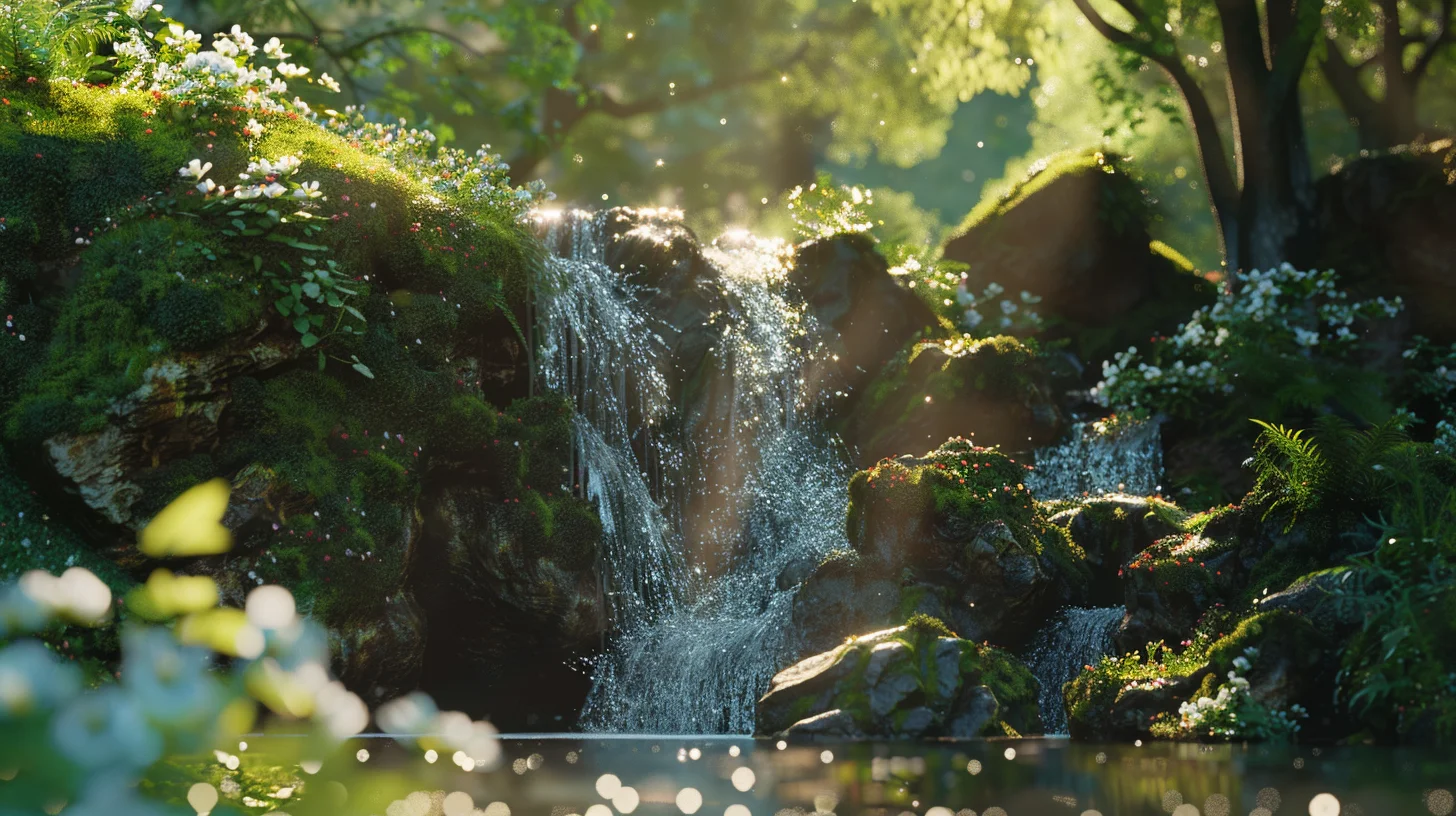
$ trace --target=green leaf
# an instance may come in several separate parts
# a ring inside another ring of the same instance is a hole
[[[307,336],[312,328],[312,324],[307,317],[299,317],[294,320],[293,325],[296,331]],[[306,347],[311,344],[305,343]]]
[[[355,307],[348,305],[344,305],[343,308],[350,314],[361,322],[366,322],[365,316]]]
[[[320,338],[312,333],[310,332],[304,334],[301,340],[301,343],[304,348],[312,348],[320,342]]]
[[[367,378],[374,379],[372,372],[365,364],[356,361],[351,367],[356,371]]]
[[[292,296],[287,296],[276,299],[275,306],[283,316],[287,316],[291,313],[296,301]]]
[[[307,282],[302,285],[302,290],[305,295],[312,299],[319,299],[321,292],[319,284],[314,282]]]
[[[240,219],[235,218],[230,222],[239,230],[245,230],[247,226],[245,222]]]
[[[325,370],[327,357],[321,349],[318,354],[318,370],[322,372]]]
[[[334,292],[328,292],[326,298],[326,300],[329,307],[334,308],[339,308],[343,305],[343,301]]]

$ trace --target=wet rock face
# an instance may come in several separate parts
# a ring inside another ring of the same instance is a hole
[[[595,544],[600,535],[599,525],[583,524],[567,542],[563,537],[542,538],[501,494],[487,474],[474,474],[429,492],[424,503],[423,549],[410,583],[432,623],[428,647],[423,656],[423,686],[444,705],[489,718],[503,728],[561,728],[580,705],[589,677],[575,661],[598,647],[607,622],[595,578]],[[566,523],[567,512],[557,510],[558,523]]]
[[[826,561],[809,577],[795,601],[796,634],[805,650],[826,647],[865,627],[892,626],[918,612],[941,618],[965,638],[1017,648],[1056,607],[1084,600],[1089,577],[1083,557],[1061,529],[1049,523],[1021,482],[1026,468],[1001,452],[953,439],[926,456],[886,460],[852,479],[848,534],[854,552]]]
[[[888,272],[888,264],[863,235],[847,235],[811,242],[799,247],[789,281],[805,298],[807,307],[820,327],[833,330],[828,339],[832,354],[817,360],[805,371],[806,381],[847,389],[851,405],[861,398],[865,387],[896,354],[919,333],[936,325],[936,318],[919,298],[895,282]]]
[[[86,504],[109,523],[134,530],[139,529],[150,516],[137,517],[136,505],[145,491],[139,476],[143,470],[197,453],[216,450],[222,434],[220,421],[231,400],[229,384],[234,378],[256,374],[291,361],[302,351],[294,344],[263,338],[237,338],[233,343],[214,351],[196,355],[183,355],[154,364],[142,376],[142,384],[108,411],[104,428],[88,433],[62,433],[44,441],[42,448],[56,476]]]
[[[1048,444],[1059,435],[1065,423],[1042,358],[1030,347],[1008,336],[978,341],[917,342],[882,370],[861,400],[853,405],[844,424],[846,440],[860,452],[862,461],[926,450],[951,436],[968,435],[981,445],[998,445],[1007,450],[1021,451]]]
[[[1175,329],[1194,308],[1213,303],[1213,286],[1151,248],[1147,227],[1149,215],[1138,184],[1123,171],[1114,157],[1097,154],[1060,158],[988,209],[972,214],[973,221],[944,247],[944,258],[969,264],[968,289],[979,294],[989,283],[998,283],[1013,295],[1025,290],[1043,298],[1037,309],[1044,316],[1058,319],[1051,338],[1072,338],[1072,350],[1094,366],[1088,373],[1095,378],[1095,363],[1108,357],[1110,352]]]
[[[938,736],[960,738],[1005,734],[1007,727],[1024,734],[1040,732],[1036,709],[1036,681],[1025,668],[1007,654],[924,627],[911,626],[881,631],[855,638],[834,649],[808,658],[778,673],[758,706],[758,733],[845,738],[914,738]]]

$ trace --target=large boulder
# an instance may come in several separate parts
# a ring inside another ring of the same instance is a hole
[[[812,241],[798,247],[788,281],[804,299],[808,311],[824,334],[828,352],[816,355],[805,370],[805,380],[813,387],[844,390],[850,407],[862,398],[869,383],[915,336],[937,325],[936,317],[921,299],[897,283],[888,271],[888,264],[864,234],[850,234]]]
[[[830,651],[812,656],[778,673],[758,705],[757,730],[759,734],[839,738],[912,738],[933,737],[968,738],[1040,733],[1036,679],[1008,653],[956,637],[937,621],[921,616],[908,625],[857,637]]]
[[[28,516],[64,522],[80,550],[67,560],[110,565],[99,571],[119,586],[144,577],[152,566],[135,548],[135,533],[171,500],[198,483],[221,477],[234,487],[225,520],[235,544],[227,554],[174,561],[170,570],[214,577],[227,604],[238,605],[259,583],[281,584],[334,636],[341,679],[372,702],[414,689],[431,639],[469,625],[419,603],[412,579],[425,547],[446,538],[426,528],[425,517],[459,473],[529,509],[546,506],[548,531],[558,516],[592,512],[570,493],[563,407],[556,401],[528,400],[522,321],[534,248],[511,210],[481,205],[467,194],[429,186],[390,161],[367,133],[346,139],[304,118],[270,114],[261,136],[243,134],[241,124],[217,119],[202,142],[190,109],[157,118],[150,95],[43,82],[14,92],[0,117],[0,165],[9,183],[0,192],[6,227],[0,230],[0,314],[10,315],[0,338],[0,460],[30,491]],[[228,216],[198,210],[198,196],[177,168],[203,156],[217,179],[236,179],[253,157],[300,156],[300,177],[319,183],[309,232],[279,232],[282,243],[239,232]],[[551,628],[557,607],[533,607],[524,627]],[[0,578],[35,561],[0,554]],[[326,298],[321,280],[340,287]]]
[[[964,287],[976,294],[993,282],[1013,293],[1027,291],[1042,298],[1037,310],[1050,321],[1049,337],[1071,339],[1071,350],[1096,372],[1096,365],[1116,351],[1172,331],[1196,308],[1213,303],[1213,285],[1192,272],[1192,266],[1162,245],[1151,241],[1147,228],[1152,213],[1140,185],[1119,157],[1096,152],[1057,156],[1038,163],[1037,169],[1000,199],[989,199],[974,210],[944,249],[944,258],[970,265]]]
[[[1456,145],[1449,139],[1434,143],[1407,147],[1351,161],[1317,183],[1317,218],[1321,239],[1315,266],[1338,270],[1343,283],[1362,293],[1404,296],[1413,331],[1445,344],[1456,340]]]
[[[795,601],[794,623],[803,653],[840,641],[857,628],[896,625],[917,612],[941,618],[967,639],[1017,648],[1056,607],[1085,600],[1090,576],[1082,554],[1062,528],[1052,524],[1024,486],[1025,466],[1000,451],[955,438],[924,456],[885,460],[851,478],[847,532],[853,551],[826,560],[806,581]]]
[[[1063,430],[1063,419],[1043,358],[1035,344],[1004,336],[979,340],[964,338],[915,342],[885,366],[844,420],[844,436],[866,462],[927,448],[950,436],[973,436],[979,444],[1020,452],[1051,443]]]

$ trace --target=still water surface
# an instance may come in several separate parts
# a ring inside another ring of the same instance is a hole
[[[1456,810],[1456,756],[1447,751],[1361,747],[1333,748],[1167,744],[1097,746],[1053,739],[894,743],[782,743],[742,738],[666,737],[602,738],[525,737],[504,739],[502,759],[492,768],[465,772],[440,756],[432,764],[386,740],[359,740],[369,759],[334,771],[350,776],[348,806],[338,811],[406,816],[484,816],[652,814],[705,814],[733,816],[805,816],[816,813],[957,816],[1124,816],[1171,814],[1175,816],[1397,816],[1426,814],[1446,816]],[[329,784],[327,768],[315,784]]]

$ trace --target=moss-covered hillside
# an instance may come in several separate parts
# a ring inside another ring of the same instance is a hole
[[[591,508],[573,497],[567,473],[570,408],[550,398],[529,398],[525,343],[517,327],[536,247],[513,211],[448,184],[451,172],[392,161],[394,133],[305,116],[183,104],[158,96],[58,83],[34,83],[7,97],[0,109],[0,285],[0,414],[8,458],[0,519],[49,507],[51,551],[74,550],[76,559],[104,558],[126,577],[134,532],[183,489],[220,475],[235,485],[227,520],[240,545],[228,556],[181,565],[181,569],[214,574],[234,601],[256,583],[281,582],[342,637],[346,677],[382,690],[409,686],[425,646],[425,622],[410,590],[420,542],[431,535],[421,504],[455,483],[486,492],[498,521],[490,542],[469,543],[559,565],[567,596],[589,585],[598,528]],[[303,193],[217,199],[181,170],[194,160],[211,165],[210,177],[223,185],[300,181]],[[23,568],[11,530],[0,530],[0,575]],[[291,175],[269,169],[286,155],[301,160]]]

